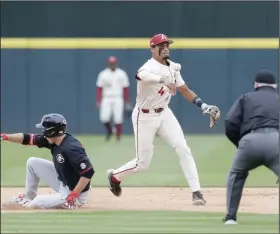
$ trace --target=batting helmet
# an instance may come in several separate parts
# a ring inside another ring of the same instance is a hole
[[[173,42],[173,41],[168,39],[168,37],[164,34],[158,34],[154,35],[150,41],[150,47],[153,47],[157,45],[162,43],[166,43],[166,42],[170,44],[174,43]]]
[[[37,124],[36,123],[36,128],[40,128],[43,129],[43,133],[45,137],[50,138],[64,135],[66,132],[67,123],[65,117],[59,114],[52,113],[43,116],[41,122]]]

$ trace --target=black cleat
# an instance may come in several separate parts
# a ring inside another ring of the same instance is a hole
[[[206,204],[206,200],[204,199],[203,194],[199,191],[195,191],[197,192],[193,192],[193,205],[197,205],[197,206],[201,205],[205,205]]]
[[[116,196],[118,197],[121,196],[122,192],[122,187],[121,189],[120,183],[118,184],[112,182],[113,170],[114,169],[109,169],[107,172],[108,176],[109,184],[110,191]]]

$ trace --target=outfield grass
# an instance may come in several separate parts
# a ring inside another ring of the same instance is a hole
[[[158,211],[143,212],[143,211],[123,211],[119,212],[80,212],[77,214],[76,212],[46,213],[32,213],[2,214],[1,221],[1,233],[278,233],[278,215],[266,215],[240,214],[240,221],[238,225],[225,225],[221,222],[222,214],[214,213],[203,213],[166,211],[162,212]]]
[[[213,135],[209,136],[205,135],[191,135],[186,138],[191,148],[196,161],[199,172],[201,183],[204,187],[217,186],[225,186],[227,173],[234,155],[235,149],[224,136]],[[96,173],[92,181],[93,186],[107,186],[106,170],[109,168],[115,168],[132,159],[135,157],[134,144],[134,140],[133,136],[124,136],[121,142],[117,143],[113,140],[110,142],[105,142],[103,136],[77,136],[85,147],[95,167]],[[122,184],[125,186],[187,186],[186,181],[181,170],[178,158],[173,149],[159,138],[155,140],[154,156],[149,170],[130,177]],[[45,149],[39,149],[35,147],[18,145],[4,141],[1,145],[1,182],[2,186],[23,186],[25,182],[25,168],[26,160],[31,156],[46,158],[51,160],[50,152]],[[246,186],[275,186],[276,179],[272,173],[265,168],[259,168],[252,172],[247,182]]]

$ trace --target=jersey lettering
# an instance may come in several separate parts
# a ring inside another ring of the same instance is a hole
[[[167,40],[167,37],[163,34],[161,34],[161,40]]]

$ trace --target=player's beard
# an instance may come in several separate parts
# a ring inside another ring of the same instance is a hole
[[[165,55],[163,58],[163,60],[165,60],[169,59],[169,55]]]
[[[163,60],[165,60],[169,59],[169,55],[164,55],[162,56],[161,54],[163,49],[160,48],[159,51],[159,56],[162,57]]]

